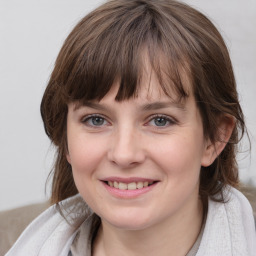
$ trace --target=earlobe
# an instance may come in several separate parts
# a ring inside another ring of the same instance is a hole
[[[66,153],[66,158],[69,164],[71,164],[71,161],[69,153]]]
[[[69,164],[71,164],[71,160],[68,147],[68,143],[66,140],[65,144],[66,158]]]
[[[216,137],[217,138],[215,142],[212,142],[209,138],[206,142],[205,150],[202,158],[201,165],[205,167],[210,166],[214,161],[221,153],[225,147],[229,140],[232,134],[233,130],[235,126],[235,121],[234,117],[227,115],[221,117],[219,122],[218,129],[218,133]]]

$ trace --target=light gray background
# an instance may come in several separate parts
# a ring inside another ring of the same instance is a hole
[[[45,181],[51,168],[54,150],[44,132],[39,110],[41,98],[59,50],[65,38],[79,19],[103,1],[99,0],[22,0],[0,0],[0,210],[7,209],[31,203],[45,200],[49,193],[45,194]],[[244,182],[256,185],[256,152],[255,148],[256,128],[256,46],[256,0],[185,0],[209,16],[220,30],[225,39],[230,50],[236,76],[241,101],[247,121],[247,125],[251,134],[252,146],[251,158],[247,153],[239,155],[240,173],[241,178]],[[244,150],[247,143],[244,140]]]

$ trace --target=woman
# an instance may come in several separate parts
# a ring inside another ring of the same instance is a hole
[[[187,5],[171,0],[112,0],[101,6],[81,20],[67,38],[58,56],[41,104],[41,112],[47,135],[56,146],[57,155],[53,172],[52,199],[53,206],[40,216],[30,225],[7,255],[190,255],[255,255],[256,251],[254,225],[251,207],[243,195],[237,189],[239,184],[237,167],[235,158],[237,145],[245,130],[243,114],[238,99],[232,67],[227,49],[221,36],[212,23],[203,15]]]

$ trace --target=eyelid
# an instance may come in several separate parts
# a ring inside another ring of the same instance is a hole
[[[151,115],[147,120],[146,125],[148,125],[150,121],[151,121],[156,118],[164,118],[169,122],[171,123],[167,126],[161,127],[164,128],[165,128],[171,125],[177,124],[179,122],[173,117],[171,117],[167,115],[163,114],[153,114],[155,115]],[[160,126],[157,128],[161,128]]]
[[[105,122],[106,121],[107,123],[111,123],[110,122],[108,119],[108,118],[101,114],[93,113],[95,114],[89,114],[85,115],[81,118],[81,122],[85,124],[90,118],[97,117],[103,118]],[[102,127],[102,126],[96,127],[98,126],[94,126],[88,125],[88,126],[96,128],[98,128]],[[102,125],[104,126],[106,125]]]
[[[159,129],[160,128],[165,128],[175,124],[178,124],[178,120],[175,118],[168,115],[162,114],[152,114],[154,115],[150,115],[147,119],[145,126],[154,126],[149,124],[149,123],[156,118],[162,118],[167,119],[165,120],[169,122],[169,124],[165,126],[155,126]],[[106,126],[111,123],[108,118],[104,115],[103,114],[93,113],[94,114],[89,114],[85,115],[81,118],[81,122],[85,124],[90,118],[97,117],[103,118],[105,122],[109,123],[101,126],[96,126],[87,124],[87,126],[94,128],[100,128]]]
[[[87,114],[82,116],[81,121],[83,121],[89,118],[94,117],[100,117],[106,119],[106,117],[104,115],[95,113],[96,114]]]

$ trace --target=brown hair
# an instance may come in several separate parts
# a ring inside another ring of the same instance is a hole
[[[120,85],[116,97],[116,101],[121,101],[137,95],[142,74],[143,58],[142,52],[147,52],[152,67],[158,78],[163,91],[168,95],[171,87],[181,99],[185,99],[188,95],[181,78],[185,71],[190,80],[195,98],[202,118],[205,137],[214,142],[218,140],[218,121],[220,116],[227,114],[235,118],[236,122],[232,135],[224,150],[209,167],[202,167],[200,179],[200,196],[214,198],[226,184],[238,186],[238,173],[237,164],[235,159],[237,143],[245,130],[243,114],[239,104],[235,81],[231,63],[227,48],[220,34],[215,27],[203,14],[184,4],[171,0],[112,0],[99,7],[81,20],[67,38],[58,56],[41,104],[41,113],[44,123],[46,133],[57,148],[56,162],[53,171],[52,194],[52,203],[58,202],[77,193],[78,192],[73,179],[71,167],[66,159],[66,121],[69,102],[83,102],[102,99],[110,89],[115,81],[119,81]]]

